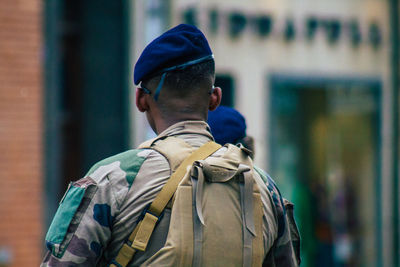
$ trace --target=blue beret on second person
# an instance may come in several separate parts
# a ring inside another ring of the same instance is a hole
[[[207,40],[201,31],[193,25],[181,24],[167,31],[157,38],[152,41],[143,51],[135,65],[134,74],[134,80],[135,84],[139,84],[144,79],[150,78],[154,75],[195,64],[207,60],[212,59],[213,55]]]
[[[219,106],[217,109],[208,113],[208,123],[210,127],[213,136],[216,142],[223,145],[226,143],[230,143],[234,144],[246,136],[246,125],[245,118],[236,110],[232,108],[224,106]]]

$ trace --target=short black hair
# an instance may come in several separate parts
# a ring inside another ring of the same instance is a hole
[[[184,69],[180,70],[171,71],[167,73],[164,82],[159,99],[157,100],[157,104],[164,118],[176,116],[176,114],[201,114],[206,120],[208,107],[208,97],[213,85],[215,74],[215,64],[213,59],[211,60],[189,66]],[[162,74],[160,74],[152,78],[143,81],[143,85],[149,89],[154,93],[155,90],[160,81]]]
[[[191,92],[187,89],[196,88],[207,87],[209,90],[210,83],[213,79],[215,75],[215,63],[213,59],[207,61],[189,66],[181,70],[177,70],[171,71],[166,73],[166,75],[163,86],[163,90],[167,89],[171,93],[175,95],[184,97]],[[143,81],[144,86],[150,84],[148,83],[158,84],[161,78],[162,74],[159,74],[151,78]],[[156,90],[153,87],[152,90]]]

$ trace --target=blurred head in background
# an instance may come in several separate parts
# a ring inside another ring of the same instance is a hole
[[[208,122],[213,136],[216,142],[222,145],[227,143],[236,144],[240,143],[246,148],[252,151],[251,156],[254,157],[254,140],[252,136],[247,136],[246,131],[246,121],[243,115],[235,109],[230,107],[223,106],[219,106],[217,109],[208,113]]]

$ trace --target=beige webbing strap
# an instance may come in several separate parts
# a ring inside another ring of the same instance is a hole
[[[194,150],[192,146],[182,139],[177,137],[171,136],[166,137],[168,138],[160,139],[156,140],[150,143],[144,143],[139,146],[139,148],[149,148],[155,150],[166,158],[170,166],[171,170],[171,174],[175,171],[184,160],[187,156],[188,157]]]
[[[254,223],[257,235],[253,238],[252,247],[252,267],[257,267],[262,265],[265,254],[264,253],[262,222],[263,215],[262,204],[260,193],[253,193],[254,199],[253,198],[254,212]]]
[[[110,266],[113,267],[125,267],[133,257],[137,250],[144,251],[152,234],[156,224],[162,212],[175,192],[179,184],[183,178],[187,170],[187,167],[192,165],[197,160],[201,160],[206,158],[218,150],[221,146],[214,142],[211,141],[203,145],[184,160],[173,174],[152,203],[146,212],[142,221],[138,223],[131,235],[129,237],[130,245],[126,243],[122,246],[116,258]]]
[[[187,167],[192,165],[196,160],[201,160],[206,158],[212,154],[222,146],[214,142],[210,141],[202,146],[197,150],[193,152],[190,156],[186,158],[172,175],[166,184],[162,189],[153,202],[149,208],[149,212],[157,216],[160,215],[170,199],[175,192],[181,180],[187,171]]]

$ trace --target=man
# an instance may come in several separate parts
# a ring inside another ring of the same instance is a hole
[[[41,266],[118,266],[122,266],[120,258],[125,256],[121,249],[132,244],[128,238],[149,207],[171,176],[177,164],[186,158],[168,160],[159,150],[151,149],[153,144],[161,143],[165,139],[173,136],[177,142],[174,147],[167,147],[166,151],[175,149],[185,151],[186,148],[193,151],[213,139],[206,121],[208,110],[215,110],[221,101],[221,88],[214,88],[214,59],[206,38],[196,27],[182,24],[159,36],[145,48],[135,66],[134,80],[139,86],[136,91],[136,105],[139,111],[144,112],[152,128],[158,135],[155,139],[145,143],[138,149],[131,150],[106,159],[94,165],[84,178],[72,183],[61,201],[60,206],[54,218],[46,237],[46,242],[49,250]],[[285,262],[287,266],[296,265],[290,239],[288,223],[284,229],[278,229],[278,220],[282,220],[284,211],[283,203],[279,198],[279,192],[270,184],[275,205],[270,199],[264,199],[269,214],[264,214],[264,245],[267,258],[272,259],[271,263]],[[167,208],[159,220],[145,252],[137,252],[127,266],[139,266],[162,247],[167,237],[170,214]],[[272,248],[281,254],[275,255],[267,252]],[[267,185],[260,190],[267,191]]]

